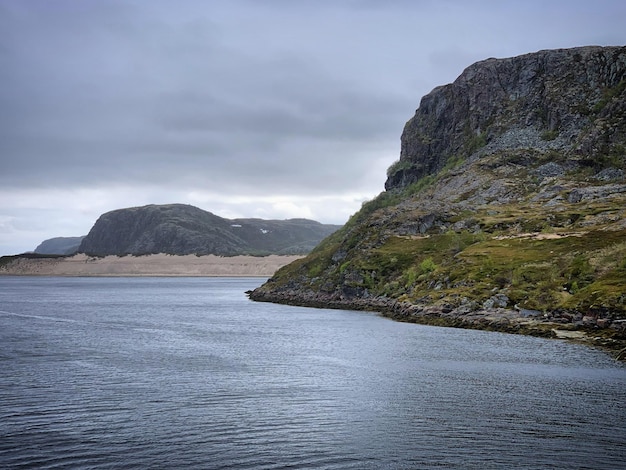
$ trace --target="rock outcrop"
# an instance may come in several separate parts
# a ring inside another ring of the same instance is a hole
[[[470,66],[451,84],[439,87],[423,98],[419,107],[402,132],[400,160],[389,168],[384,192],[364,206],[343,228],[325,240],[310,255],[279,270],[268,282],[250,294],[251,299],[304,305],[378,310],[399,320],[549,335],[564,329],[584,330],[608,344],[621,345],[626,338],[626,47],[584,47],[540,52],[507,59],[489,59]]]
[[[492,149],[509,150],[522,148],[542,151],[555,150],[562,151],[569,157],[591,164],[609,154],[614,146],[624,143],[624,129],[616,125],[626,111],[625,101],[611,99],[623,92],[626,66],[626,47],[586,47],[582,48],[543,51],[507,59],[488,59],[471,65],[451,84],[437,88],[423,98],[415,115],[405,126],[401,141],[401,154],[399,162],[390,168],[385,188],[391,190],[405,187],[443,169],[450,160],[466,156],[489,141]]]
[[[176,255],[217,255],[222,256],[278,254],[283,255],[295,255],[306,254],[324,238],[340,227],[304,219],[276,220],[250,219],[226,219],[190,205],[171,204],[167,205],[153,205],[115,210],[102,215],[81,243],[78,252],[94,256],[119,255],[141,255],[161,253]]]

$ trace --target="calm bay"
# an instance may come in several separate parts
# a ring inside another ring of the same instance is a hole
[[[626,367],[601,351],[566,342],[497,333],[396,323],[374,313],[302,308],[249,301],[243,292],[261,285],[261,278],[121,278],[0,277],[0,468],[156,468],[251,469],[566,468],[609,469],[626,468]]]

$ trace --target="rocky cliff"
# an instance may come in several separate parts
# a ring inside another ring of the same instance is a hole
[[[168,205],[153,205],[115,210],[102,215],[81,243],[78,252],[96,256],[117,255],[141,255],[161,253],[176,255],[205,255],[212,254],[221,256],[278,254],[283,255],[306,254],[325,237],[337,230],[340,226],[325,224],[305,219],[275,220],[249,219],[226,219],[190,205],[172,204]]]
[[[400,320],[549,335],[571,330],[592,331],[607,344],[620,345],[626,337],[626,104],[626,47],[585,47],[572,49],[543,51],[507,59],[488,59],[469,66],[452,84],[439,87],[423,98],[413,118],[408,121],[402,134],[400,159],[389,168],[384,192],[354,215],[345,227],[325,240],[309,256],[281,269],[264,285],[250,294],[252,299],[305,305],[378,310]]]
[[[529,149],[541,152],[557,150],[570,160],[589,166],[606,166],[606,159],[623,151],[624,129],[620,128],[626,108],[625,100],[613,99],[623,94],[626,63],[625,47],[587,47],[583,48],[545,51],[507,59],[489,59],[471,65],[451,84],[437,88],[423,98],[415,115],[406,125],[402,135],[400,160],[389,169],[385,189],[391,190],[405,187],[443,169],[448,162],[468,156],[487,143],[499,150]]]

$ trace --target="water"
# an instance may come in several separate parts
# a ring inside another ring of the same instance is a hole
[[[504,334],[395,323],[371,313],[297,308],[249,301],[243,292],[262,283],[260,279],[162,278],[24,278],[0,277],[0,468],[154,468],[253,469],[564,468],[611,469],[626,468],[626,368],[600,351],[564,342]]]

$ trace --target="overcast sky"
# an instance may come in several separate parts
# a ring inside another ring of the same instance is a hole
[[[591,45],[626,45],[626,3],[622,0],[483,0],[220,0],[0,0],[0,255],[31,251],[47,237],[86,235],[100,214],[113,209],[149,204],[188,203],[224,217],[311,218],[321,222],[342,224],[367,201],[383,190],[387,167],[399,158],[401,128],[414,113],[422,96],[437,86],[452,82],[470,63],[490,57],[507,57],[544,49]]]

